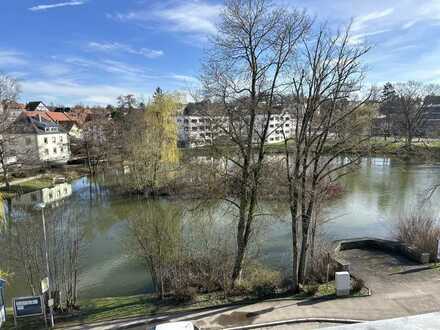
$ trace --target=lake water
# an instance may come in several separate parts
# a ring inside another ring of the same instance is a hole
[[[127,295],[151,292],[151,280],[145,267],[138,259],[128,257],[127,248],[130,238],[127,219],[139,216],[144,212],[142,201],[136,198],[115,197],[99,187],[93,187],[93,195],[90,199],[90,185],[87,178],[81,178],[68,185],[63,185],[26,196],[12,202],[14,225],[28,227],[30,222],[40,223],[40,214],[25,208],[42,200],[48,202],[47,218],[56,217],[56,210],[78,210],[84,227],[84,245],[82,252],[79,297],[86,298]],[[393,237],[393,224],[398,215],[418,206],[417,204],[426,194],[426,189],[440,181],[440,165],[395,160],[387,158],[369,158],[363,160],[359,170],[341,179],[345,191],[342,196],[330,203],[326,210],[326,217],[332,220],[324,225],[324,232],[332,239],[338,239],[370,236],[388,238]],[[282,211],[267,223],[261,247],[261,261],[275,268],[289,268],[290,227],[288,211]],[[15,275],[7,289],[7,297],[28,295],[29,293],[19,269],[12,269]],[[0,256],[0,266],[9,265],[5,251],[8,247],[8,229],[1,239]],[[164,211],[169,207],[188,209],[189,202],[172,202],[163,200],[157,202]],[[220,222],[229,217],[223,211],[224,205],[217,204],[213,214]],[[430,201],[435,211],[440,199],[436,193]],[[192,222],[191,217],[201,216],[186,212],[186,221]]]

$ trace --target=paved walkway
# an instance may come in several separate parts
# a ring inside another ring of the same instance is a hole
[[[429,265],[417,265],[407,259],[377,251],[351,250],[342,252],[342,257],[351,262],[351,271],[365,279],[367,285],[373,292],[373,296],[352,298],[321,300],[314,299],[300,300],[285,299],[267,301],[245,306],[233,306],[166,317],[156,320],[161,322],[190,320],[203,329],[221,329],[233,327],[299,318],[333,318],[361,320],[369,321],[386,319],[440,311],[440,269],[429,267]],[[81,327],[81,329],[112,329],[129,325],[125,322],[116,323],[91,327]],[[138,329],[146,329],[146,323],[152,319],[137,320]],[[298,329],[293,324],[290,328],[285,325],[279,329]],[[322,322],[316,326],[325,326]]]

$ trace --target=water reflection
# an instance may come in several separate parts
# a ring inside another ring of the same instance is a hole
[[[41,189],[41,190],[17,196],[12,201],[15,207],[32,207],[40,203],[46,204],[47,206],[58,207],[62,201],[72,195],[72,185],[66,182],[66,183],[57,184],[51,187]]]

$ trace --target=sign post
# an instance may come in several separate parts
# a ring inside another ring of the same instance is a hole
[[[13,298],[14,323],[17,328],[17,320],[20,318],[30,317],[35,316],[39,316],[43,315],[47,327],[47,322],[45,313],[45,309],[44,300],[42,296],[31,296],[29,297],[25,297]]]
[[[49,278],[47,277],[45,278],[41,281],[42,294],[46,293],[49,289]]]
[[[440,239],[438,240],[437,255],[437,262],[440,262]]]
[[[4,291],[6,283],[7,282],[1,279],[0,280],[0,329],[2,325],[6,320],[5,299],[4,295]]]

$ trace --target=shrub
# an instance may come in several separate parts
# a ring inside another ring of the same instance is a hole
[[[277,291],[277,289],[276,285],[268,283],[265,283],[261,285],[256,285],[253,289],[254,294],[259,298],[264,298],[271,297],[275,295]]]
[[[196,297],[198,292],[197,288],[191,287],[183,287],[185,288],[180,288],[175,290],[173,298],[178,303],[184,303],[193,301]]]
[[[357,293],[361,291],[364,287],[365,285],[364,281],[360,278],[352,278],[351,287],[352,285],[352,291],[353,293]]]
[[[440,222],[432,216],[425,214],[416,213],[400,217],[402,218],[398,219],[396,239],[407,244],[415,246],[424,252],[429,252],[431,256],[432,262],[436,258],[437,252],[438,239],[440,239]]]
[[[303,290],[308,296],[313,296],[318,292],[319,288],[319,284],[314,283],[312,284],[304,285]]]
[[[320,239],[315,244],[313,256],[310,257],[308,269],[307,274],[307,282],[318,283],[325,283],[327,280],[327,271],[328,273],[328,280],[330,281],[334,279],[334,275],[336,270],[336,266],[328,251],[330,248],[326,242]]]
[[[280,286],[281,280],[280,272],[270,270],[259,264],[256,264],[249,267],[245,273],[244,276],[243,286],[251,293],[255,294],[259,298],[264,298],[272,296],[276,294],[277,290]]]

